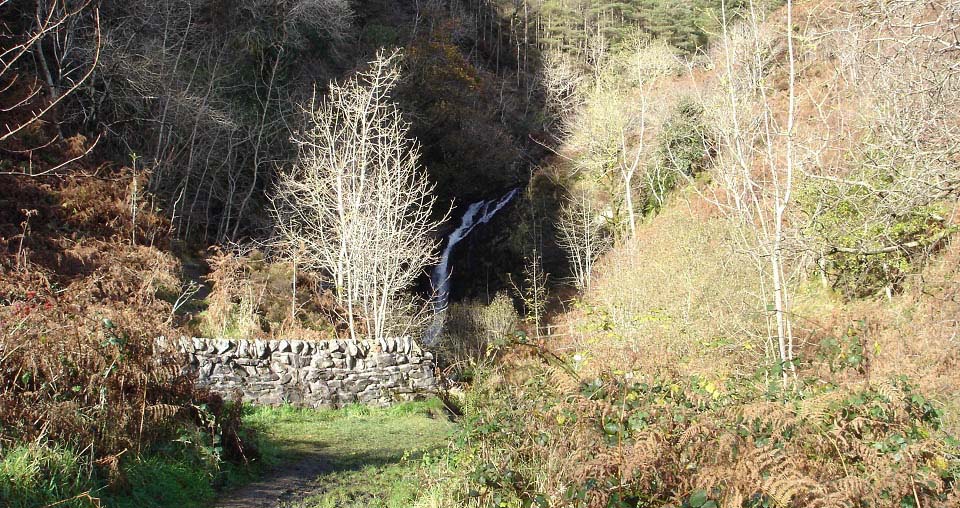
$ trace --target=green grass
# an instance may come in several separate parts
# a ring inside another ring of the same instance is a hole
[[[50,443],[28,443],[5,450],[0,447],[0,506],[11,508],[31,508],[37,506],[43,506],[79,495],[85,490],[86,478],[79,464],[80,458],[70,449]],[[78,500],[60,505],[68,508],[85,505],[85,500]]]
[[[216,465],[204,461],[192,447],[171,446],[169,450],[155,450],[140,457],[126,456],[120,458],[118,476],[112,487],[107,487],[107,471],[91,468],[86,458],[69,447],[53,442],[19,444],[6,450],[0,449],[0,506],[7,508],[39,508],[53,505],[64,508],[89,508],[100,506],[115,508],[182,508],[207,506],[215,497],[214,482],[218,471]]]
[[[379,409],[356,405],[337,410],[312,410],[287,406],[277,408],[245,407],[244,423],[257,431],[261,460],[247,466],[219,463],[208,448],[197,445],[198,437],[186,434],[178,440],[159,445],[139,458],[128,454],[120,459],[120,480],[111,488],[106,488],[105,471],[91,471],[84,459],[69,447],[50,442],[21,444],[0,449],[0,506],[7,508],[38,508],[64,501],[57,508],[87,508],[97,506],[96,498],[109,508],[199,508],[210,506],[216,496],[215,485],[230,489],[251,481],[273,466],[279,467],[307,458],[321,461],[324,472],[318,480],[318,494],[304,502],[301,508],[338,507],[409,507],[421,489],[418,480],[422,454],[445,445],[454,427],[437,398],[428,401],[403,403],[389,408]]]
[[[132,461],[123,467],[125,479],[124,488],[115,494],[104,496],[104,506],[115,508],[179,508],[207,506],[214,500],[216,493],[213,487],[213,471],[185,458],[179,458],[160,456],[146,456],[139,460]]]
[[[421,489],[418,480],[422,455],[445,445],[455,427],[445,416],[442,403],[437,398],[423,402],[410,402],[383,409],[360,406],[348,406],[339,410],[313,410],[290,407],[270,408],[251,408],[244,421],[262,430],[266,437],[266,447],[262,450],[265,461],[275,464],[314,455],[325,463],[325,473],[318,478],[318,493],[302,502],[300,508],[353,507],[410,507]]]

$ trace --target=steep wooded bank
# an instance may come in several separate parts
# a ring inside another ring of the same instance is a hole
[[[958,254],[960,3],[942,0],[675,1],[361,2],[298,0],[115,2],[1,0],[0,107],[0,501],[15,506],[183,506],[205,502],[245,464],[257,461],[256,436],[241,424],[241,408],[207,393],[179,374],[172,352],[154,350],[154,336],[187,333],[227,337],[379,337],[422,330],[431,319],[424,269],[435,259],[446,210],[520,186],[523,196],[469,240],[454,263],[454,292],[436,353],[450,379],[463,380],[461,434],[450,449],[422,459],[422,489],[404,495],[425,506],[950,507],[959,503]]]
[[[288,167],[298,154],[290,136],[308,127],[302,109],[313,95],[324,96],[327,83],[365,66],[381,47],[404,47],[403,80],[391,94],[423,148],[421,161],[437,184],[439,214],[453,201],[466,203],[523,183],[529,166],[542,156],[542,149],[527,137],[544,121],[533,81],[538,55],[532,36],[522,55],[526,67],[516,68],[515,38],[503,31],[493,5],[464,3],[412,5],[373,1],[353,4],[340,0],[290,2],[218,2],[196,1],[132,2],[3,2],[3,14],[11,51],[3,74],[16,85],[3,90],[5,103],[16,106],[10,116],[15,133],[3,134],[12,155],[11,169],[35,174],[53,167],[54,157],[39,161],[52,133],[63,137],[84,136],[81,148],[97,158],[114,161],[146,176],[146,186],[174,227],[174,235],[198,244],[266,238],[274,226],[267,197],[280,168]],[[26,136],[25,120],[44,110],[48,101],[57,102],[43,118],[50,130]]]
[[[561,112],[559,156],[541,171],[568,192],[556,224],[580,294],[551,319],[551,335],[540,338],[497,306],[460,306],[448,336],[465,351],[498,352],[497,361],[477,361],[468,373],[476,382],[464,397],[465,416],[461,447],[442,461],[428,501],[456,499],[459,506],[681,506],[686,507],[953,506],[960,502],[960,402],[958,398],[958,225],[960,76],[957,72],[960,7],[956,2],[858,2],[808,1],[767,11],[754,4],[722,24],[710,49],[702,56],[682,60],[662,41],[639,38],[590,60],[568,52],[546,57],[547,103]]]

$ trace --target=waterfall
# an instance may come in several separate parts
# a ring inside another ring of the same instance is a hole
[[[471,233],[475,227],[488,222],[519,193],[519,188],[515,188],[507,193],[497,200],[484,200],[473,203],[468,206],[462,217],[459,225],[448,237],[447,243],[442,253],[440,260],[431,273],[431,284],[436,294],[434,303],[435,313],[433,322],[428,329],[424,341],[426,345],[433,345],[439,335],[444,321],[443,316],[448,303],[450,290],[450,258],[456,245]]]

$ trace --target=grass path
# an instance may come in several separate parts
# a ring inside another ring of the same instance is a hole
[[[445,445],[454,427],[446,418],[440,400],[406,403],[384,409],[351,406],[338,410],[312,410],[289,407],[252,409],[244,418],[264,435],[262,452],[269,469],[264,478],[222,497],[216,504],[216,508],[248,508],[409,507],[419,492],[416,470],[422,454]]]

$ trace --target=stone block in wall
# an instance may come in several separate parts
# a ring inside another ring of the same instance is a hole
[[[368,390],[357,394],[357,397],[360,402],[369,404],[380,401],[384,395],[380,389],[376,389],[374,390]]]
[[[414,389],[422,389],[424,390],[429,389],[436,388],[437,384],[436,378],[431,375],[414,380],[413,385]]]
[[[319,357],[315,357],[313,361],[311,361],[311,366],[316,368],[329,369],[335,367],[335,362],[328,357],[320,356]]]
[[[368,379],[361,379],[354,380],[350,386],[351,391],[358,393],[363,391],[373,384],[373,381]]]
[[[392,366],[396,364],[400,360],[393,355],[385,353],[379,353],[374,356],[373,359],[374,360],[373,365],[375,367],[382,368]]]
[[[301,356],[295,353],[278,353],[273,356],[273,360],[288,367],[299,368],[303,366],[309,365],[309,361],[303,362]]]

